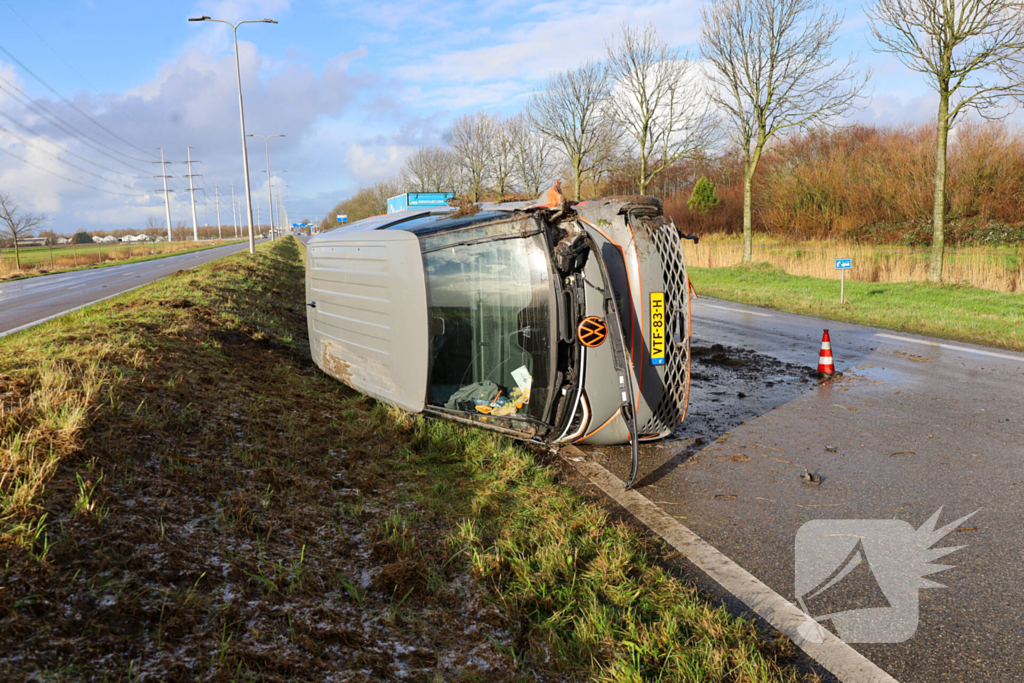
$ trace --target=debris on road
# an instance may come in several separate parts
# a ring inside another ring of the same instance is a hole
[[[822,481],[822,477],[818,474],[805,471],[806,472],[800,475],[800,479],[805,483],[816,486],[820,485]]]

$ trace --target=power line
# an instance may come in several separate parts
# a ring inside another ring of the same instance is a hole
[[[69,182],[90,189],[113,195],[130,197],[135,196],[144,196],[142,195],[135,195],[108,190],[90,185],[74,179],[64,176],[18,156],[6,148],[0,147],[0,153],[3,153],[24,163]]]
[[[28,28],[32,31],[41,42],[47,47],[74,73],[87,85],[91,88],[96,95],[102,97],[102,95],[96,87],[89,81],[49,43],[39,33],[35,28],[31,25],[5,0],[3,0],[8,9]],[[140,128],[145,129],[150,135],[154,135],[152,131],[131,116],[125,112],[118,112],[133,122]]]
[[[2,45],[0,45],[0,50],[58,98],[85,118],[104,131],[111,136],[132,148],[150,156],[155,156],[130,142],[104,126],[80,109],[73,103],[62,95]],[[126,154],[127,157],[145,163],[149,159],[139,159]]]
[[[128,176],[134,178],[140,178],[133,174],[109,168],[97,163],[62,146],[54,142],[30,127],[18,121],[4,112],[0,111],[0,116],[6,119],[13,124],[33,135],[60,149],[62,152],[75,157],[86,163],[108,172],[120,175]]]
[[[68,161],[53,153],[47,151],[36,146],[30,141],[0,124],[0,132],[5,133],[17,139],[30,148],[35,149],[39,152],[82,173],[86,174],[105,182],[120,186],[137,193],[139,192],[135,187],[111,180],[94,172],[90,171]]]
[[[134,159],[97,140],[39,104],[33,101],[19,88],[0,75],[0,82],[6,83],[8,87],[0,86],[0,91],[8,92],[22,104],[34,112],[47,119],[51,124],[93,150],[127,167],[144,174],[145,170],[126,162],[101,148],[100,146],[104,147],[114,153],[130,159]]]

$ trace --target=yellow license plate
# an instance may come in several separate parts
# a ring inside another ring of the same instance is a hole
[[[650,297],[650,361],[652,365],[665,365],[665,338],[666,322],[663,292],[651,292]]]

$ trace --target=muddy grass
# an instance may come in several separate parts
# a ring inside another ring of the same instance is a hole
[[[0,680],[341,680],[497,680],[644,679],[758,681],[796,679],[788,664],[794,647],[733,619],[676,581],[657,564],[663,550],[558,484],[556,472],[506,439],[444,423],[414,419],[364,398],[319,372],[308,359],[300,245],[291,238],[177,276],[0,342]]]

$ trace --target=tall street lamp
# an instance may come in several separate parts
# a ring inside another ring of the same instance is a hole
[[[272,175],[268,172],[268,180],[271,208],[271,229],[274,230],[274,223],[273,219],[274,213],[273,209],[274,197],[272,181],[273,179],[277,179],[278,174],[287,172],[287,170],[280,170],[278,171],[274,171]],[[281,228],[281,218],[278,211],[278,216],[277,227]]]
[[[271,238],[273,239],[275,235],[274,229],[273,208],[273,201],[272,192],[270,188],[270,180],[269,147],[269,139],[276,137],[287,137],[283,134],[265,135],[249,134],[248,137],[260,137],[265,140],[268,182],[268,193],[270,193],[270,200],[271,214],[270,218],[271,232]]]
[[[246,23],[262,23],[277,24],[278,22],[270,19],[241,21],[235,24],[228,21],[215,19],[205,15],[197,18],[189,18],[189,21],[210,21],[227,24],[232,27],[234,35],[234,51],[236,59],[236,73],[238,88],[238,97],[240,114],[243,162],[246,202],[249,230],[249,250],[251,254],[255,254],[255,242],[253,228],[253,216],[246,143],[245,123],[240,74],[240,65],[237,38],[237,27]]]

